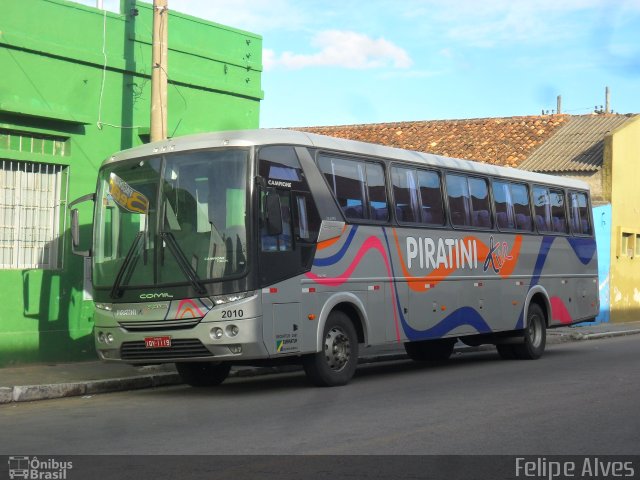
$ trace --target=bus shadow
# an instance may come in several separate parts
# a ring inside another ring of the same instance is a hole
[[[450,360],[435,362],[416,362],[409,359],[370,363],[359,365],[351,383],[367,382],[392,376],[412,375],[430,373],[437,374],[446,371],[454,371],[492,364],[516,365],[520,363],[523,367],[532,361],[524,360],[503,360],[495,350],[454,354]],[[255,376],[234,377],[219,386],[211,387],[195,388],[185,385],[174,386],[168,389],[157,389],[153,395],[175,396],[177,394],[193,397],[211,398],[212,396],[220,398],[259,393],[264,391],[275,392],[293,391],[303,389],[311,389],[318,388],[311,384],[302,370],[290,372]],[[547,350],[541,360],[549,358],[572,356],[579,354],[578,350],[565,348],[561,345],[554,345],[552,350]]]

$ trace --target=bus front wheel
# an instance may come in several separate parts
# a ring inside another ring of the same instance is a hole
[[[216,386],[222,383],[227,377],[230,371],[231,365],[224,363],[198,362],[176,363],[176,368],[182,380],[187,384],[193,387],[207,387]]]
[[[303,357],[303,365],[306,375],[314,385],[324,387],[340,386],[348,383],[355,373],[358,357],[358,343],[356,331],[350,319],[343,311],[333,311],[328,317],[324,328],[322,348],[320,352]]]

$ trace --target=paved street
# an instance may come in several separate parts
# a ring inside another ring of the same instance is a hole
[[[360,367],[350,386],[326,390],[310,387],[302,373],[235,379],[215,389],[202,390],[181,386],[27,403],[0,405],[0,454],[214,454],[523,454],[636,454],[640,449],[640,370],[638,366],[639,336],[634,336],[551,345],[540,361],[502,361],[494,351],[460,354],[444,365],[424,367],[406,360]]]

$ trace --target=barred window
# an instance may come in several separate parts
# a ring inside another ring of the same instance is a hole
[[[61,267],[61,244],[60,239],[62,204],[66,202],[65,166],[19,161],[0,160],[0,269],[14,269],[31,268],[54,269]]]

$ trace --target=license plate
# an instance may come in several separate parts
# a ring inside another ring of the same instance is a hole
[[[171,347],[171,336],[159,336],[157,337],[146,337],[144,338],[146,348],[162,348]]]

